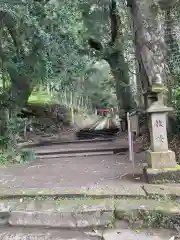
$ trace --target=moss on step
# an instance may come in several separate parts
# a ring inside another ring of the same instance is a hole
[[[129,221],[129,222],[132,226],[137,224],[138,222],[139,227],[155,227],[174,228],[175,223],[176,224],[180,224],[180,203],[178,203],[174,201],[169,201],[159,200],[161,201],[147,199],[147,200],[140,199],[138,200],[128,199],[123,201],[121,200],[116,201],[115,206],[115,218],[119,220],[124,220]]]
[[[176,168],[169,168],[155,169],[152,170],[157,171],[155,170],[159,171],[180,171],[180,165],[178,164],[177,163]]]

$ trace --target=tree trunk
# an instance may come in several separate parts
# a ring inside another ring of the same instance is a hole
[[[135,108],[135,103],[133,99],[129,81],[128,71],[128,67],[123,54],[123,53],[119,50],[112,53],[106,59],[109,64],[113,76],[115,80],[116,88],[116,93],[117,97],[118,105],[119,110],[124,110],[125,114],[126,113]]]
[[[13,149],[16,145],[16,137],[18,132],[18,128],[16,125],[17,115],[21,110],[27,103],[29,97],[33,89],[33,87],[32,83],[29,78],[28,78],[24,76],[18,76],[15,71],[12,76],[11,72],[10,71],[11,81],[11,87],[5,91],[4,91],[2,95],[0,95],[1,108],[0,125],[0,134],[1,138],[8,139],[7,146],[6,145],[7,148],[9,144]],[[7,114],[9,111],[9,119],[12,123],[8,126],[9,122],[7,118]]]
[[[136,107],[136,104],[133,98],[133,97],[130,85],[130,81],[128,71],[128,66],[125,60],[124,55],[123,37],[121,20],[118,9],[116,0],[110,0],[109,3],[109,14],[111,34],[111,41],[104,45],[97,41],[91,38],[88,40],[90,47],[101,53],[101,57],[108,62],[109,65],[111,69],[112,74],[115,80],[117,100],[118,102],[119,114],[122,115],[127,112]]]
[[[160,92],[164,91],[164,87],[167,86],[173,82],[171,76],[168,66],[166,58],[167,52],[166,46],[164,40],[163,31],[162,27],[163,23],[162,19],[159,18],[160,14],[159,13],[160,7],[151,0],[128,0],[127,5],[130,9],[131,14],[133,23],[135,44],[136,56],[138,63],[139,68],[142,87],[143,91],[146,92],[150,91],[150,95],[154,92]],[[156,101],[158,96],[155,96],[151,101]],[[148,103],[148,94],[147,97],[144,103]],[[150,104],[146,104],[145,108],[148,108]],[[148,127],[148,119],[145,123]],[[150,130],[150,124],[149,127]]]
[[[165,18],[164,29],[165,27],[164,36],[165,42],[168,49],[167,50],[167,55],[168,65],[171,73],[175,80],[175,84],[179,77],[179,72],[180,68],[179,63],[180,52],[180,48],[178,43],[179,39],[179,33],[180,29],[178,23],[178,21],[175,16],[176,11],[178,11],[177,9],[173,8],[171,8],[162,9],[162,10],[165,14]],[[170,105],[172,102],[172,90],[173,86],[171,85],[168,86],[169,94],[167,100]]]
[[[136,53],[139,65],[141,78],[142,87],[144,91],[145,91],[154,84],[157,85],[168,85],[172,80],[166,60],[166,49],[163,38],[162,33],[163,33],[162,28],[162,22],[158,18],[158,10],[157,6],[153,5],[152,1],[142,0],[128,0],[128,7],[130,7],[132,18],[134,25],[134,30],[136,49]]]

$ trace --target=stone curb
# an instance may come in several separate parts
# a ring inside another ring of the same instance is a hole
[[[54,149],[51,151],[52,150],[47,151],[49,152],[45,151],[38,152],[38,150],[34,152],[38,155],[37,156],[45,155],[60,154],[74,154],[79,153],[77,154],[82,153],[80,154],[85,153],[90,153],[107,152],[113,152],[114,154],[123,152],[127,152],[128,151],[128,147],[122,147],[118,148],[114,147],[104,147],[100,148],[96,148],[92,149],[93,148],[77,149],[70,149],[64,150]],[[26,148],[25,150],[27,150]]]
[[[119,183],[118,187],[104,186],[99,186],[90,188],[86,187],[67,187],[53,188],[55,189],[49,188],[0,188],[0,199],[4,198],[8,198],[8,199],[12,198],[31,197],[38,197],[38,196],[58,198],[74,197],[78,197],[107,198],[124,198],[128,197],[133,198],[146,198],[159,197],[167,199],[167,198],[176,199],[180,199],[180,187],[171,185],[161,185],[147,184],[143,186],[139,184],[124,184],[120,185]]]
[[[119,185],[119,187],[118,188],[110,187],[101,187],[87,188],[89,187],[73,188],[69,187],[67,188],[64,187],[60,188],[24,188],[0,188],[0,199],[4,198],[7,199],[26,197],[43,197],[64,198],[73,198],[77,197],[82,198],[86,197],[99,198],[122,198],[126,197],[137,198],[146,198],[146,194],[141,187],[137,186],[135,187],[130,185],[130,186]]]
[[[110,152],[106,151],[108,152],[89,152],[79,153],[63,154],[59,154],[43,155],[37,155],[38,157],[38,159],[47,159],[52,158],[50,159],[55,158],[72,158],[85,157],[89,156],[87,157],[100,156],[104,156],[111,155],[112,157],[113,151],[108,151]]]
[[[127,198],[125,197],[132,198],[155,198],[159,197],[167,199],[167,198],[176,199],[180,200],[180,189],[179,185],[174,186],[172,185],[161,185],[147,184],[143,186],[139,184],[128,184],[124,183],[123,185],[119,184],[118,187],[104,186],[90,187],[92,188],[84,187],[67,187],[53,188],[55,189],[49,188],[0,188],[0,199],[8,199],[26,197],[38,197],[44,196],[42,197],[63,198],[71,198],[78,197],[80,198],[89,197],[97,199],[102,198]]]

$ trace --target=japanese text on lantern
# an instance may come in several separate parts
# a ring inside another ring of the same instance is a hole
[[[160,134],[156,139],[158,142],[164,143],[164,139],[163,135]]]
[[[155,127],[157,128],[165,126],[164,125],[162,120],[156,120],[155,123]]]
[[[162,133],[160,129],[163,129],[164,128],[164,124],[162,120],[158,119],[156,119],[154,124],[156,129],[157,127],[158,129],[157,128],[158,132],[158,136],[156,137],[156,141],[160,143],[164,143],[165,138],[164,138],[163,134],[164,136],[163,131]]]

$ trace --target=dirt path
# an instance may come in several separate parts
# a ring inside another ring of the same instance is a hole
[[[138,179],[133,180],[132,175],[133,172],[132,165],[128,158],[128,152],[123,152],[118,155],[113,154],[103,155],[87,156],[67,157],[66,156],[60,157],[51,157],[53,153],[65,151],[68,156],[67,152],[76,150],[77,152],[81,150],[86,151],[90,151],[90,149],[96,150],[101,149],[101,151],[118,147],[127,148],[127,136],[122,138],[118,138],[114,141],[107,142],[72,144],[55,145],[42,147],[37,147],[35,151],[41,153],[41,158],[29,163],[21,165],[15,165],[3,168],[0,168],[0,187],[3,188],[36,188],[75,187],[86,187],[98,185],[118,185],[123,180],[125,185],[127,181],[130,184],[140,181]],[[143,153],[135,155],[136,160],[135,164],[136,168],[135,169],[136,175],[142,174],[142,163],[145,158]],[[42,156],[48,153],[52,153],[45,157]]]
[[[129,176],[132,175],[132,163],[128,159],[127,155],[105,155],[103,156],[73,157],[65,158],[52,158],[37,160],[28,164],[21,165],[11,166],[4,168],[0,168],[0,187],[15,188],[33,188],[38,187],[42,188],[69,187],[83,187],[93,186],[98,184],[102,185],[113,184],[118,184],[123,179],[126,181],[131,182],[133,178]],[[142,154],[137,158],[136,167],[136,173],[138,174],[142,173],[142,168],[141,163],[144,158]]]
[[[29,189],[45,189],[45,191],[49,189],[54,189],[61,192],[67,189],[73,193],[73,188],[81,191],[82,188],[91,189],[98,188],[105,189],[117,189],[118,193],[119,186],[123,187],[119,190],[125,193],[139,194],[141,192],[145,193],[142,189],[142,178],[141,180],[143,166],[142,165],[145,159],[144,151],[135,155],[135,176],[133,176],[133,170],[132,161],[130,163],[127,148],[127,135],[122,136],[113,141],[107,142],[73,144],[53,145],[51,146],[37,147],[35,151],[41,153],[40,157],[36,160],[22,165],[14,165],[0,168],[0,187],[1,189],[9,192],[10,189],[15,192],[24,189],[28,190]],[[118,148],[126,148],[126,150],[118,154],[107,153],[103,155],[99,153],[95,155],[83,156],[78,154],[79,150],[88,151],[101,149],[101,153],[105,152],[109,148]],[[68,151],[72,151],[76,150],[77,154],[68,156]],[[62,151],[66,151],[66,155],[60,156]],[[57,155],[53,153],[57,151]],[[143,184],[147,184],[144,181]]]

